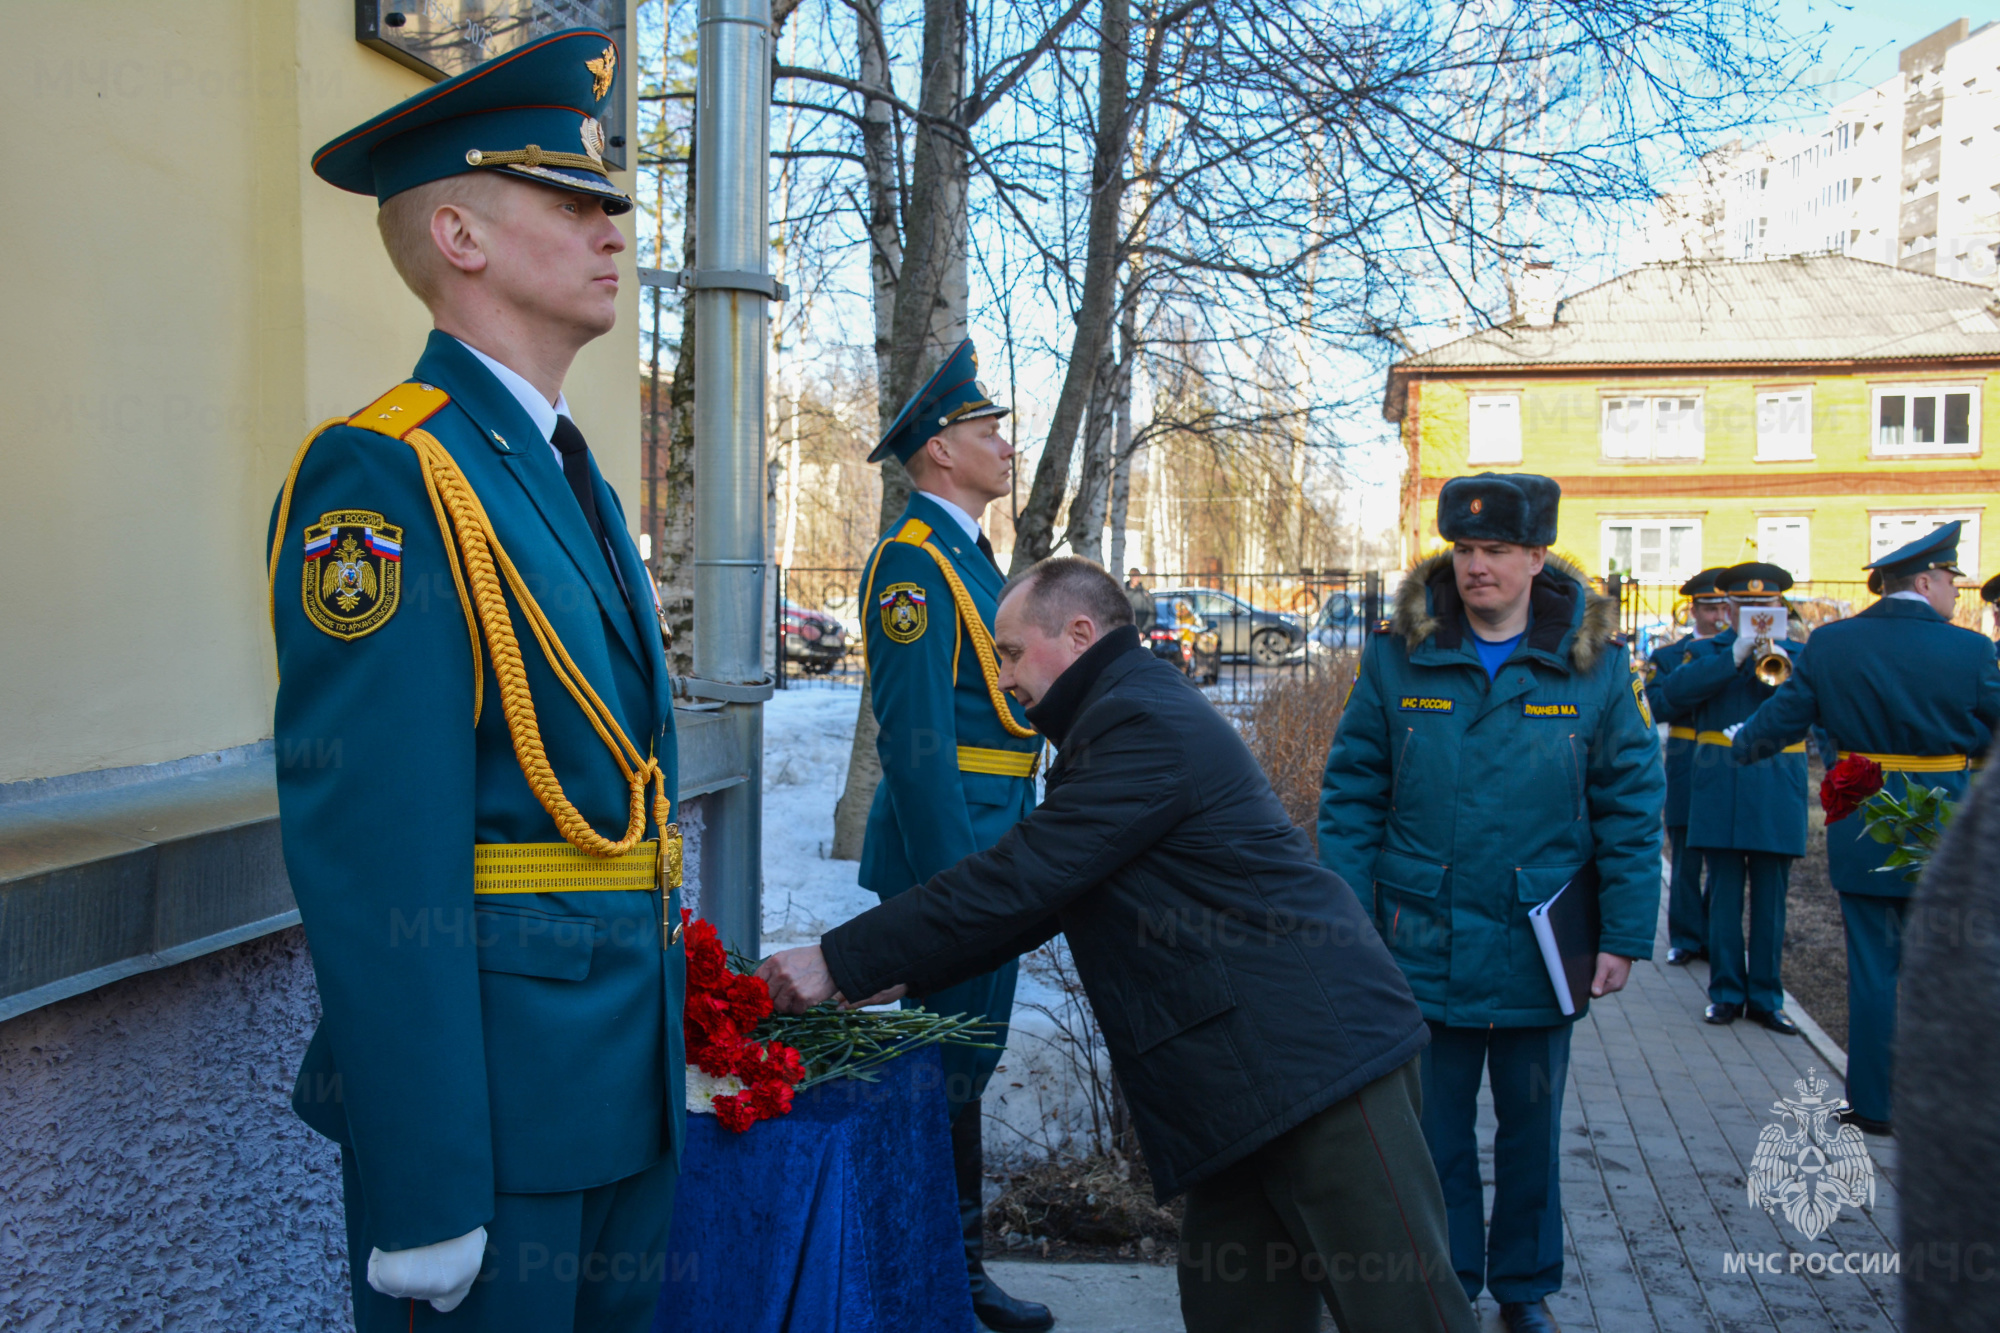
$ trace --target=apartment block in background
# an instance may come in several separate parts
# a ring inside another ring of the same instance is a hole
[[[1990,284],[2000,275],[2000,23],[1987,23],[1975,31],[1961,18],[1899,52],[1898,75],[1834,107],[1821,125],[1754,143],[1734,141],[1702,158],[1691,181],[1660,199],[1649,239],[1656,260],[1760,260],[1828,253]]]

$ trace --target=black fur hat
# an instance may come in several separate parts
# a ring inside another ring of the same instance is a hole
[[[1437,518],[1439,535],[1445,540],[1497,541],[1526,546],[1551,546],[1556,540],[1560,486],[1548,477],[1525,473],[1507,474],[1483,473],[1447,480],[1439,492]]]

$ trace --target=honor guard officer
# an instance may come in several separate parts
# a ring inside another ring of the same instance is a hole
[[[1982,602],[1991,609],[1993,625],[1995,633],[2000,633],[2000,575],[1995,575],[1984,583],[1980,590]],[[2000,641],[1996,641],[1996,650],[2000,652]]]
[[[600,151],[618,50],[605,32],[572,29],[540,38],[417,95],[325,145],[312,160],[323,180],[379,200],[378,224],[395,268],[431,311],[436,326],[410,380],[315,430],[295,457],[269,528],[272,613],[280,677],[274,722],[283,849],[311,949],[323,1013],[296,1082],[295,1111],[340,1146],[355,1323],[365,1333],[434,1328],[560,1333],[649,1329],[662,1283],[684,1108],[675,737],[656,606],[617,497],[598,472],[561,390],[576,351],[614,326],[624,197],[608,179]]]
[[[905,465],[916,490],[869,559],[863,583],[866,664],[883,776],[868,816],[858,882],[886,898],[918,885],[997,841],[1032,809],[1040,740],[1015,702],[1001,691],[991,632],[1003,578],[978,518],[989,503],[1010,492],[1013,448],[999,428],[1008,408],[995,404],[977,378],[977,354],[970,339],[960,343],[902,410],[869,458],[872,463],[893,455]],[[923,997],[925,1007],[944,1014],[971,1014],[992,1026],[991,1049],[946,1048],[943,1056],[957,1191],[974,1313],[989,1329],[1042,1330],[1054,1322],[1046,1307],[1010,1298],[983,1270],[983,1182],[980,1097],[1006,1042],[1019,964],[1011,959],[989,974]]]
[[[1617,603],[1590,590],[1581,572],[1546,553],[1557,534],[1558,484],[1535,474],[1484,474],[1447,480],[1438,497],[1438,532],[1453,546],[1423,559],[1404,577],[1388,631],[1370,638],[1326,764],[1318,820],[1320,860],[1354,887],[1410,983],[1432,1033],[1422,1063],[1422,1126],[1443,1188],[1454,1268],[1470,1300],[1491,1289],[1510,1333],[1546,1333],[1554,1327],[1542,1301],[1563,1283],[1559,1135],[1573,1016],[1563,1014],[1528,916],[1594,863],[1600,879],[1601,934],[1591,994],[1621,990],[1633,959],[1650,957],[1658,920],[1663,779],[1658,739],[1641,680],[1617,635]],[[1490,1224],[1483,1203],[1475,1113],[1483,1075],[1489,1079],[1498,1124],[1493,1153],[1495,1185]]]
[[[1853,617],[1819,627],[1793,660],[1791,677],[1734,734],[1733,760],[1753,765],[1804,738],[1815,722],[1824,726],[1841,758],[1860,753],[1883,766],[1888,792],[1899,797],[1907,784],[1942,788],[1952,800],[1963,798],[1973,760],[2000,722],[2000,679],[1991,640],[1951,623],[1961,523],[1952,521],[1868,566],[1880,575],[1885,596]],[[1828,869],[1841,903],[1847,945],[1849,1042],[1846,1088],[1851,1120],[1870,1132],[1888,1133],[1891,1125],[1891,1079],[1901,932],[1912,886],[1897,871],[1879,872],[1889,849],[1866,836],[1863,818],[1856,814],[1827,827]]]
[[[1701,571],[1681,586],[1679,593],[1690,598],[1690,634],[1654,650],[1648,659],[1646,696],[1655,721],[1669,726],[1664,755],[1667,789],[1665,819],[1670,852],[1668,964],[1683,965],[1705,954],[1707,938],[1707,898],[1703,883],[1703,855],[1686,856],[1689,802],[1689,777],[1696,735],[1689,718],[1674,711],[1664,700],[1664,680],[1673,669],[1692,660],[1692,646],[1713,637],[1728,621],[1729,601],[1714,587],[1721,566]]]
[[[1742,633],[1739,622],[1691,648],[1688,661],[1664,680],[1662,694],[1676,716],[1689,718],[1694,735],[1686,844],[1705,861],[1709,896],[1707,947],[1710,969],[1706,1022],[1724,1025],[1743,1015],[1782,1035],[1798,1035],[1799,1028],[1783,1011],[1781,968],[1786,902],[1792,861],[1806,853],[1808,776],[1805,744],[1797,743],[1754,765],[1739,767],[1731,762],[1729,730],[1746,719],[1777,690],[1765,677],[1784,671],[1805,646],[1799,639],[1769,640]],[[1772,628],[1793,577],[1775,564],[1750,562],[1723,570],[1715,581],[1740,621],[1766,614]],[[1743,921],[1746,881],[1750,910],[1747,959]]]

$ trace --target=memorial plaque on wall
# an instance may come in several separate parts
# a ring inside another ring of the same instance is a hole
[[[602,117],[608,143],[602,155],[608,165],[622,170],[626,161],[625,85],[629,66],[626,47],[626,0],[356,0],[356,40],[433,80],[455,76],[549,33],[577,27],[595,27],[611,33],[619,51],[612,97]]]

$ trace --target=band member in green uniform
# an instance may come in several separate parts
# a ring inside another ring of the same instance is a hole
[[[1666,821],[1670,859],[1668,964],[1682,965],[1705,955],[1707,935],[1707,894],[1703,882],[1703,856],[1686,856],[1689,803],[1689,777],[1696,735],[1689,718],[1673,711],[1664,697],[1665,678],[1673,669],[1692,660],[1692,646],[1713,637],[1728,623],[1729,599],[1714,588],[1720,566],[1702,570],[1679,588],[1680,594],[1690,598],[1690,633],[1654,650],[1648,659],[1646,696],[1656,722],[1669,726],[1664,755],[1667,784]]]
[[[1686,845],[1705,859],[1709,887],[1708,950],[1710,969],[1708,1023],[1724,1025],[1743,1015],[1783,1035],[1798,1035],[1798,1027],[1783,1011],[1782,958],[1786,899],[1792,862],[1806,853],[1808,758],[1802,741],[1761,762],[1740,767],[1731,762],[1728,730],[1743,721],[1777,690],[1759,672],[1782,669],[1805,648],[1802,640],[1773,638],[1769,645],[1733,624],[1689,651],[1691,660],[1666,678],[1662,692],[1669,706],[1695,730]],[[1738,617],[1767,614],[1773,629],[1792,576],[1777,565],[1752,562],[1725,569],[1715,580]],[[1751,910],[1747,957],[1743,922],[1746,885]]]
[[[1732,757],[1737,764],[1755,764],[1805,737],[1815,723],[1823,726],[1840,756],[1862,753],[1885,769],[1886,790],[1898,796],[1913,782],[1961,800],[1970,784],[1971,769],[2000,723],[2000,673],[1990,639],[1950,622],[1955,605],[1961,523],[1954,520],[1869,565],[1882,581],[1883,597],[1853,617],[1818,627],[1793,662],[1792,676],[1734,733]],[[1840,898],[1847,943],[1849,1026],[1846,1117],[1870,1133],[1892,1132],[1891,1078],[1901,940],[1912,885],[1896,871],[1881,872],[1888,848],[1868,837],[1858,813],[1827,827],[1830,879]]]
[[[1040,739],[1000,686],[991,632],[1003,578],[979,521],[987,505],[1010,490],[1013,449],[999,427],[1009,409],[994,403],[977,378],[977,355],[969,338],[954,349],[889,427],[869,461],[896,456],[908,471],[916,491],[869,559],[862,584],[866,658],[883,775],[868,816],[858,882],[886,898],[908,890],[995,843],[1032,809]],[[1010,1298],[983,1270],[981,1097],[1006,1041],[1019,965],[1011,959],[992,972],[923,997],[924,1006],[942,1013],[977,1015],[992,1027],[991,1049],[946,1047],[944,1061],[956,1180],[974,1313],[989,1329],[1040,1330],[1054,1323],[1047,1307]]]

